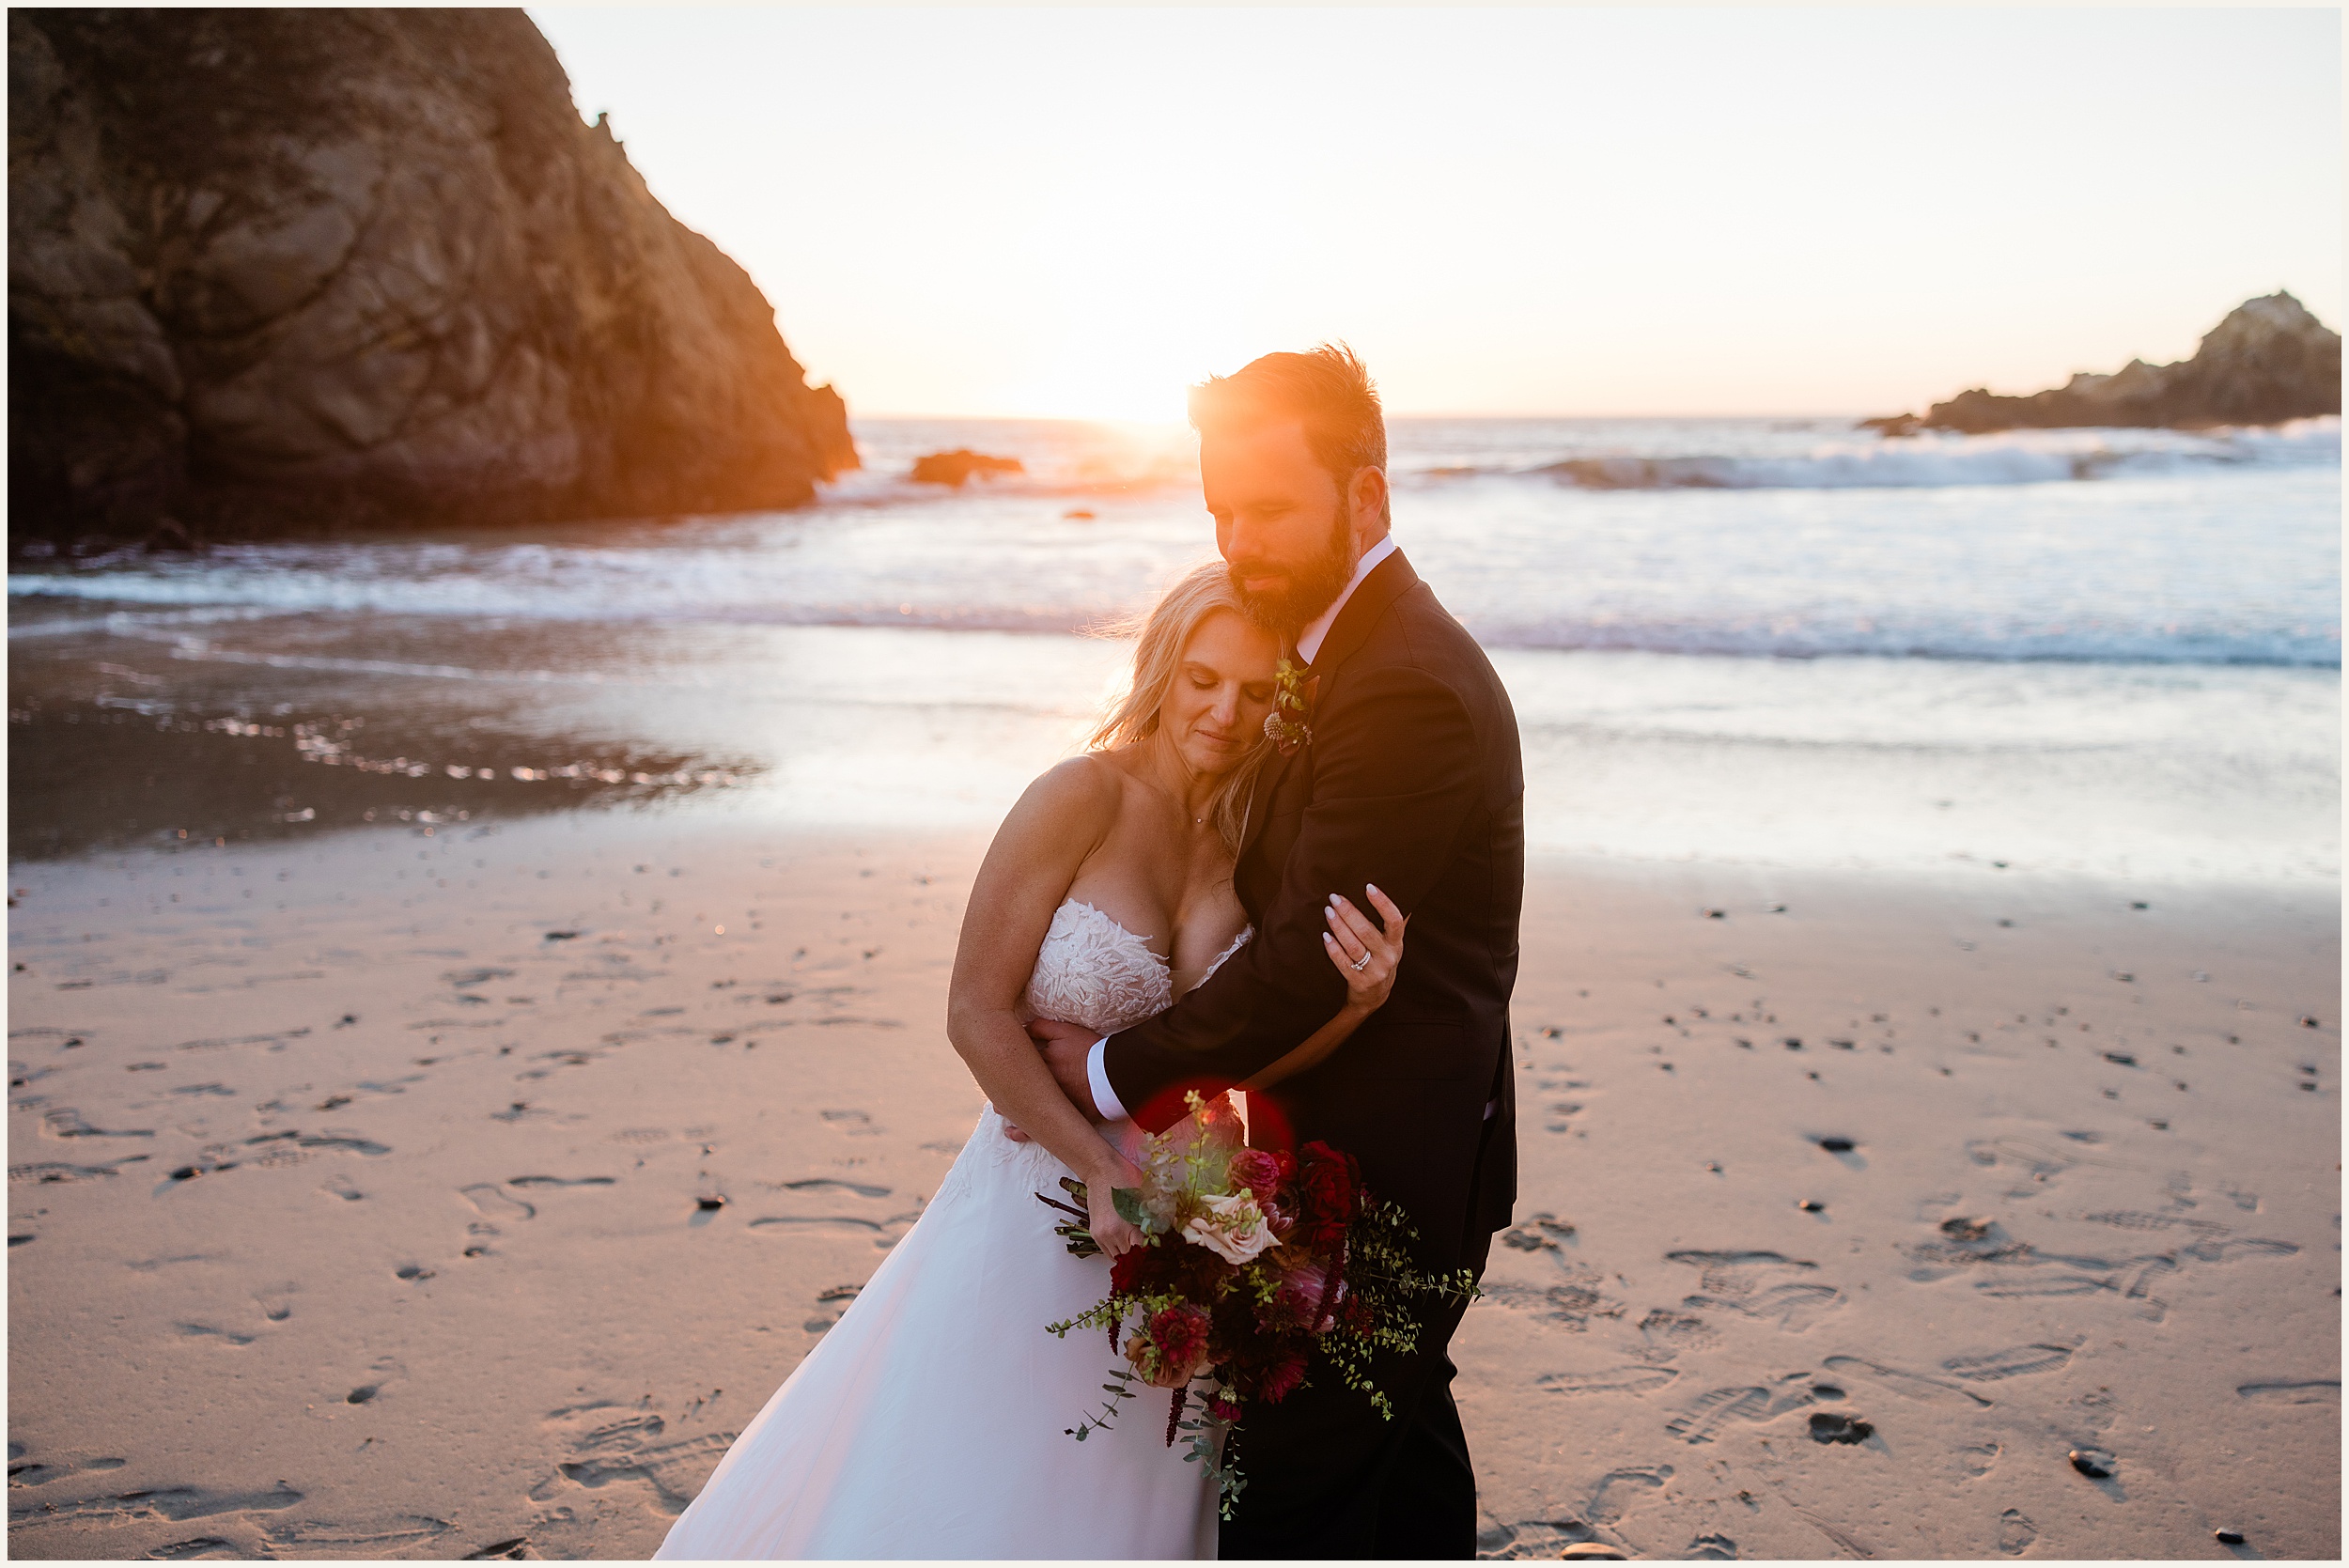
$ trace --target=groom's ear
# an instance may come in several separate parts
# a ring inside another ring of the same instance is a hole
[[[1391,520],[1390,493],[1387,476],[1381,468],[1366,466],[1355,471],[1348,485],[1346,497],[1350,523],[1358,541],[1367,543],[1384,533]]]

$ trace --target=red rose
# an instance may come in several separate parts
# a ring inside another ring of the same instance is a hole
[[[1256,1196],[1260,1206],[1268,1210],[1278,1192],[1282,1178],[1279,1160],[1268,1152],[1256,1149],[1242,1149],[1232,1157],[1227,1168],[1228,1180],[1245,1187]]]
[[[1304,1213],[1293,1233],[1295,1239],[1311,1249],[1327,1249],[1340,1242],[1356,1215],[1361,1198],[1359,1169],[1352,1157],[1317,1141],[1306,1144],[1302,1170],[1299,1183],[1299,1200]]]
[[[1353,1157],[1315,1141],[1305,1145],[1301,1183],[1307,1207],[1318,1216],[1350,1220],[1354,1213],[1360,1184],[1359,1166]]]

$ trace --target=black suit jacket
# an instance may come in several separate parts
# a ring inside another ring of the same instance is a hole
[[[1442,1268],[1482,1255],[1487,1236],[1508,1223],[1517,1181],[1509,1002],[1517,969],[1523,877],[1522,769],[1515,713],[1489,661],[1397,551],[1359,583],[1310,666],[1318,678],[1308,745],[1268,764],[1254,790],[1235,877],[1237,894],[1255,924],[1255,939],[1168,1012],[1109,1038],[1103,1065],[1121,1102],[1154,1130],[1180,1118],[1184,1089],[1218,1090],[1241,1081],[1302,1042],[1343,1006],[1346,987],[1321,946],[1325,897],[1341,893],[1370,913],[1363,884],[1375,883],[1410,917],[1403,962],[1388,1002],[1320,1066],[1250,1098],[1256,1138],[1282,1122],[1294,1143],[1318,1138],[1357,1156],[1371,1188],[1412,1212],[1426,1264]]]

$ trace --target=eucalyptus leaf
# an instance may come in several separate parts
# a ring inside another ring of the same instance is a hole
[[[1128,1222],[1145,1230],[1149,1228],[1149,1217],[1143,1203],[1143,1194],[1139,1188],[1116,1188],[1112,1189],[1112,1202],[1116,1213]]]

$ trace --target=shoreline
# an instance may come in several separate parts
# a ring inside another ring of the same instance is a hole
[[[314,842],[13,863],[11,1292],[16,1554],[122,1557],[164,1548],[315,1556],[641,1556],[935,1188],[981,1101],[937,1030],[957,921],[984,832],[798,831],[731,815],[581,813],[528,820],[338,833]],[[2261,1555],[2326,1557],[2338,1551],[2338,902],[2328,889],[2220,889],[1968,869],[1939,877],[1541,856],[1532,859],[1517,1019],[1523,1181],[1517,1217],[1455,1347],[1489,1555],[1550,1555],[1570,1539],[1611,1540],[1642,1555],[2219,1556],[2212,1529],[2242,1529]],[[2064,1459],[2084,1443],[2117,1454],[2116,1480],[2092,1483]],[[1864,1421],[1861,1442],[1813,1442],[1812,1415]]]

